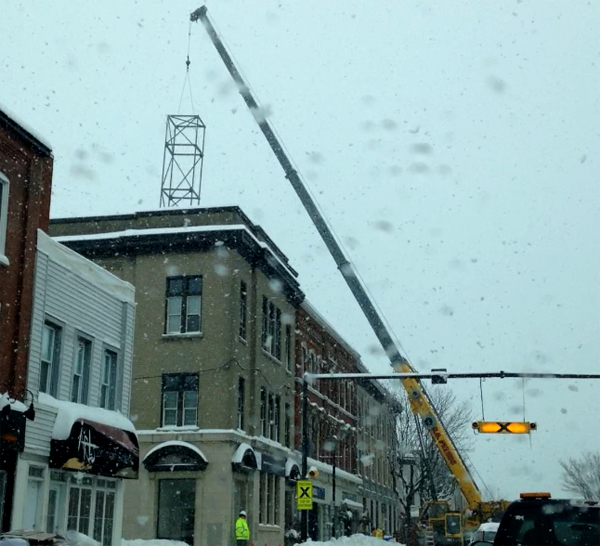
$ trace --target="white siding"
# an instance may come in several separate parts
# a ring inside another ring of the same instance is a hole
[[[117,295],[109,293],[104,287],[95,285],[89,278],[74,271],[72,257],[67,267],[38,249],[36,261],[34,296],[28,377],[28,388],[36,394],[39,389],[40,363],[43,325],[45,320],[52,320],[62,327],[60,367],[57,399],[70,400],[75,347],[77,336],[83,334],[92,340],[92,348],[88,400],[88,406],[99,406],[101,375],[104,349],[109,348],[117,351],[119,355],[116,408],[127,416],[129,409],[133,347],[134,307],[132,303],[121,301]],[[37,414],[36,421],[28,425],[28,436],[50,434],[52,422],[42,419],[38,422]],[[30,439],[31,449],[38,449],[45,443],[41,440]],[[89,261],[81,257],[83,267]]]
[[[50,446],[51,434],[56,417],[58,411],[53,408],[41,407],[37,404],[36,408],[35,421],[27,422],[25,438],[25,450],[30,453],[34,453],[42,456],[49,457],[50,453]]]

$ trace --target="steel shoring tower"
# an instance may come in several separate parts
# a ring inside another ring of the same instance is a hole
[[[167,117],[160,200],[160,207],[178,206],[182,202],[191,206],[200,204],[200,197],[204,151],[205,132],[206,128],[199,115],[169,115]]]

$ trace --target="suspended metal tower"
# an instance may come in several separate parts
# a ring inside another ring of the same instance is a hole
[[[165,146],[163,160],[160,207],[169,207],[181,204],[196,206],[200,204],[200,197],[204,151],[205,132],[206,127],[198,115],[167,115]]]

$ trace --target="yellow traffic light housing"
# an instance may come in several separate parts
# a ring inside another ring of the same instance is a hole
[[[493,433],[516,434],[528,434],[538,428],[535,422],[500,422],[480,421],[472,422],[472,428],[480,433],[488,433],[495,434]]]

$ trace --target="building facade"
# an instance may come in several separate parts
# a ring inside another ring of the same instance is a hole
[[[400,504],[398,495],[402,494],[394,480],[390,457],[394,457],[393,448],[398,445],[396,419],[394,408],[395,401],[388,391],[377,380],[361,379],[357,381],[357,408],[359,424],[358,431],[358,449],[359,473],[363,481],[362,488],[362,501],[369,525],[383,530],[385,534],[397,535],[401,528],[401,517]],[[363,373],[368,372],[361,362],[357,370]]]
[[[137,478],[139,463],[139,451],[135,429],[127,416],[129,412],[135,307],[133,287],[38,231],[34,289],[26,389],[35,400],[35,419],[26,427],[24,449],[18,458],[11,523],[11,529],[33,529],[50,532],[74,530],[90,536],[105,546],[116,544],[120,541],[123,510],[124,478]]]
[[[23,449],[24,434],[26,422],[21,411],[10,411],[17,408],[23,409],[22,402],[26,401],[28,406],[32,401],[26,394],[27,363],[34,279],[35,252],[38,229],[48,230],[53,159],[50,146],[34,135],[6,113],[0,110],[0,396],[4,395],[4,402],[0,401],[0,408],[4,410],[0,415],[0,530],[8,530],[12,515],[12,502],[18,452]]]
[[[393,440],[395,417],[389,409],[391,398],[379,382],[372,380],[320,380],[310,381],[308,388],[309,466],[313,465],[320,472],[313,485],[315,501],[309,516],[309,536],[314,540],[326,540],[331,537],[367,531],[372,527],[379,527],[392,535],[398,528],[398,499],[394,491],[388,457]],[[349,373],[366,372],[360,356],[308,302],[304,300],[297,314],[296,375],[296,450],[302,451],[302,386],[304,373]],[[298,515],[292,518],[297,526]]]
[[[123,216],[55,220],[50,230],[59,240],[136,286],[137,317],[131,412],[140,438],[141,467],[139,481],[127,483],[123,537],[176,539],[199,546],[234,543],[234,522],[241,508],[247,511],[252,542],[275,546],[284,543],[284,504],[300,472],[294,452],[294,355],[296,310],[303,298],[294,272],[286,258],[260,227],[253,224],[237,206],[211,209],[168,210]]]

